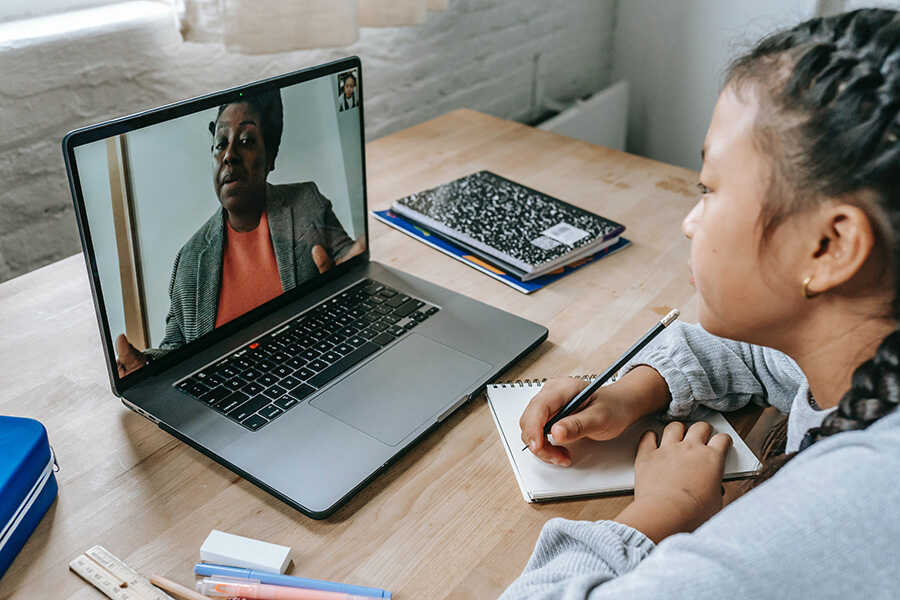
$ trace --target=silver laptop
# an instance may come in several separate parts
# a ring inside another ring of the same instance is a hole
[[[548,329],[370,259],[365,175],[363,82],[359,58],[353,57],[70,132],[62,143],[113,392],[128,406],[172,434],[307,515],[320,519],[330,514],[403,451],[477,393],[500,372],[547,337]]]

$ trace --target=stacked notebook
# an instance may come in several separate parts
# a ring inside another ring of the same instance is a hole
[[[605,249],[617,249],[629,243],[621,237],[625,226],[487,171],[480,171],[425,191],[408,196],[393,203],[392,212],[415,225],[425,228],[432,234],[456,245],[491,265],[513,275],[524,282],[540,277],[566,266],[588,258]]]
[[[540,391],[542,383],[534,381],[519,381],[487,385],[487,394],[489,407],[525,502],[539,502],[557,499],[600,495],[633,491],[634,484],[634,459],[638,442],[643,432],[650,428],[657,432],[657,440],[666,424],[651,416],[639,420],[615,439],[601,442],[583,439],[567,445],[573,460],[571,467],[561,467],[543,462],[527,450],[523,452],[519,419],[532,397]],[[725,461],[724,480],[752,477],[761,466],[757,458],[724,417],[719,413],[715,413],[705,420],[711,424],[715,433],[727,433],[733,442]]]
[[[413,224],[390,210],[380,210],[372,213],[376,219],[450,257],[472,268],[525,294],[530,294],[579,269],[608,255],[627,247],[631,242],[622,236],[618,243],[599,251],[592,255],[556,269],[544,275],[525,281],[486,261],[445,238],[435,234],[425,227]]]

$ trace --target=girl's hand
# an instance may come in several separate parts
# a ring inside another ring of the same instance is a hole
[[[643,405],[630,396],[617,393],[622,390],[613,385],[599,388],[578,412],[554,424],[550,432],[556,444],[569,443],[582,438],[598,440],[608,440],[614,438],[643,415]],[[589,384],[585,380],[572,378],[553,378],[544,383],[540,392],[531,400],[520,418],[521,438],[524,444],[528,445],[532,453],[543,461],[568,467],[571,463],[569,452],[564,446],[550,444],[543,433],[543,427],[550,418],[570,400]]]
[[[726,456],[732,441],[727,434],[720,433],[710,437],[713,428],[706,422],[696,422],[685,432],[684,423],[672,422],[665,427],[658,448],[654,431],[647,431],[638,444],[635,462],[635,486],[634,501],[614,519],[641,531],[656,543],[675,533],[692,531],[707,520],[722,508],[721,484]]]

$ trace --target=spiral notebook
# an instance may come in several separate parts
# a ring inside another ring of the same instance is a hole
[[[616,438],[608,441],[580,440],[567,446],[572,457],[572,465],[568,468],[545,463],[528,451],[523,451],[519,419],[530,400],[541,389],[542,381],[527,380],[487,385],[488,404],[516,479],[526,502],[544,502],[558,499],[613,494],[633,491],[634,481],[633,461],[640,434],[651,428],[659,435],[667,423],[650,416],[641,419]],[[704,420],[712,424],[715,433],[723,432],[731,436],[733,443],[726,458],[724,481],[752,477],[760,467],[760,462],[724,417],[719,413],[714,413]]]

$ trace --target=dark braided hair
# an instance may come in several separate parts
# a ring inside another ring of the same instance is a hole
[[[891,270],[889,282],[900,285],[900,155],[900,13],[894,10],[863,9],[824,18],[816,18],[764,38],[747,53],[733,61],[726,72],[726,83],[738,93],[748,86],[758,93],[760,108],[755,126],[756,141],[772,158],[773,170],[766,201],[760,214],[764,242],[785,218],[811,207],[820,198],[837,198],[856,203],[867,213],[875,231],[876,247]],[[804,435],[800,450],[828,436],[845,431],[863,429],[895,409],[900,401],[900,329],[884,338],[874,356],[854,370],[850,389],[842,396],[837,409]],[[766,466],[753,485],[766,481],[796,453],[784,454],[785,420],[765,442]],[[895,289],[889,318],[900,322],[900,290]]]
[[[283,104],[280,89],[274,89],[243,96],[219,106],[215,121],[209,123],[209,133],[215,136],[216,122],[226,107],[232,104],[246,103],[259,114],[261,121],[260,127],[265,145],[267,161],[273,166],[279,150],[283,131]]]

